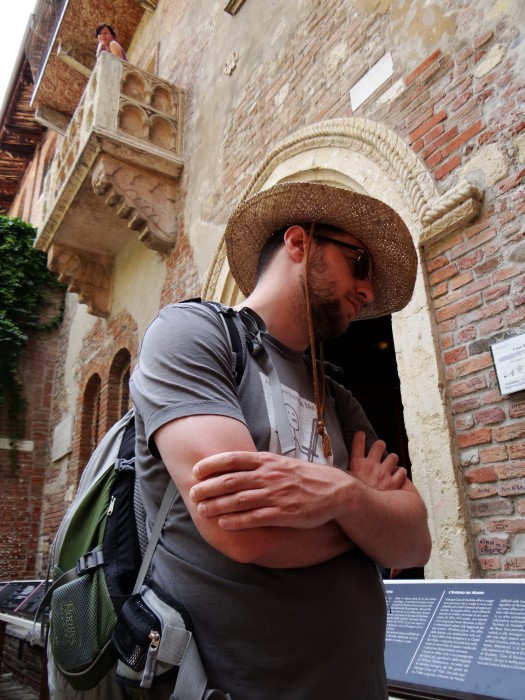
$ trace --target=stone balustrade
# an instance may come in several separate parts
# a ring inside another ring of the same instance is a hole
[[[91,314],[108,316],[113,259],[129,240],[129,231],[136,231],[140,240],[148,247],[161,253],[168,253],[175,244],[177,234],[174,211],[176,182],[183,166],[182,147],[183,90],[167,82],[105,52],[99,58],[81,100],[59,145],[44,183],[42,213],[35,246],[48,252],[48,264],[81,298],[85,297]],[[82,283],[83,277],[92,266],[88,277],[101,280],[96,291]]]

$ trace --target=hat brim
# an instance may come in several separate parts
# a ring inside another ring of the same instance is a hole
[[[286,226],[315,222],[337,227],[351,234],[365,246],[372,258],[374,302],[364,306],[358,315],[357,320],[382,316],[401,310],[410,300],[413,292],[417,270],[417,254],[409,230],[399,215],[390,206],[372,197],[334,186],[310,182],[291,182],[276,185],[266,190],[261,191],[242,202],[232,213],[225,231],[225,240],[230,270],[242,293],[247,297],[255,287],[257,266],[261,249],[272,234]]]

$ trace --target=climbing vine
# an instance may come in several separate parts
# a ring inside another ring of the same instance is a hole
[[[16,442],[24,437],[27,403],[24,393],[20,367],[20,357],[28,338],[28,331],[43,331],[57,326],[62,321],[64,296],[60,308],[48,318],[51,305],[50,292],[60,284],[47,268],[45,254],[33,248],[36,232],[35,228],[21,219],[0,215],[0,355],[0,411],[4,417],[11,448],[11,463],[16,466]]]

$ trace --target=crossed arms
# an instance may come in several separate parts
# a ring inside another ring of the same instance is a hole
[[[349,472],[265,452],[257,452],[247,427],[236,419],[214,415],[195,415],[170,421],[155,432],[154,438],[158,449],[200,533],[210,545],[234,560],[274,568],[296,568],[322,563],[357,546],[381,566],[407,568],[424,565],[428,560],[431,546],[425,506],[403,468],[398,467],[396,454],[383,458],[385,444],[377,440],[365,456],[365,433],[356,433],[352,447]]]

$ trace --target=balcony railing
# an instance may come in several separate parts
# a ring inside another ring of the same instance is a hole
[[[170,252],[176,241],[173,188],[183,166],[182,151],[183,90],[107,53],[103,53],[99,58],[80,102],[73,116],[45,180],[41,221],[35,247],[48,252],[48,265],[88,302],[91,314],[108,315],[113,259],[129,240],[130,230],[136,231],[140,240],[148,247],[163,253]],[[93,279],[99,279],[96,292],[93,288]]]

